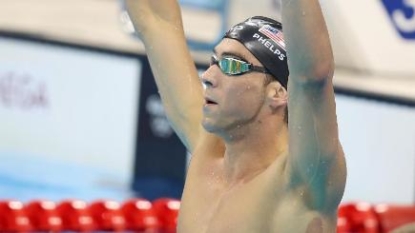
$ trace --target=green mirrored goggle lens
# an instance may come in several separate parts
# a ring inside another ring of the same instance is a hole
[[[214,54],[211,58],[211,64],[209,65],[218,65],[220,69],[224,74],[233,76],[236,75],[241,75],[248,72],[252,72],[252,71],[265,73],[269,74],[269,72],[263,67],[255,66],[247,62],[231,57],[224,57],[219,60]]]
[[[224,74],[229,75],[239,75],[252,71],[252,65],[244,61],[235,58],[229,57],[224,57],[219,60],[214,54],[211,58],[211,65],[218,65],[220,69]]]
[[[247,62],[242,61],[232,58],[227,58],[225,57],[218,61],[218,64],[223,73],[230,75],[234,75],[246,73],[246,72],[250,71],[250,64],[246,63]]]

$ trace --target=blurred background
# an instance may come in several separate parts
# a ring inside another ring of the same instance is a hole
[[[132,197],[143,197],[151,200],[164,196],[180,198],[184,182],[189,155],[169,126],[155,86],[143,46],[133,34],[121,0],[0,0],[0,199],[13,199],[27,201],[39,198],[59,201],[68,198],[77,198],[87,201],[104,198],[119,201]],[[328,25],[336,60],[335,88],[340,135],[348,165],[348,180],[343,201],[365,201],[373,203],[389,203],[414,204],[415,197],[415,2],[408,0],[331,0],[320,0]],[[280,2],[275,0],[190,0],[181,0],[185,29],[197,67],[202,72],[207,66],[212,48],[230,26],[253,15],[265,15],[280,19]]]

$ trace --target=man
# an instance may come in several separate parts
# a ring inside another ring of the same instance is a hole
[[[127,8],[133,23],[144,43],[162,100],[168,117],[174,129],[193,156],[189,169],[183,194],[178,226],[178,233],[210,232],[215,233],[254,233],[335,232],[337,209],[343,195],[346,173],[344,155],[339,141],[332,80],[334,64],[327,31],[318,0],[283,0],[282,19],[284,26],[284,41],[279,23],[265,17],[253,17],[232,28],[215,48],[210,67],[202,76],[202,85],[188,49],[183,31],[179,6],[175,0],[126,0]]]

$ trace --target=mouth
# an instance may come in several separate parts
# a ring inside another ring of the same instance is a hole
[[[217,103],[210,98],[208,97],[206,97],[205,100],[205,104],[208,105],[217,105]]]

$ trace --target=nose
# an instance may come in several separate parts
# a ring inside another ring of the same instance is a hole
[[[209,88],[216,87],[218,82],[216,76],[217,76],[216,71],[213,70],[216,68],[214,65],[212,65],[202,74],[201,79],[202,83],[205,88]]]
[[[211,82],[209,78],[207,78],[206,71],[202,76],[201,81],[202,79],[202,83],[205,89],[209,87],[212,87],[213,85],[212,80]]]

